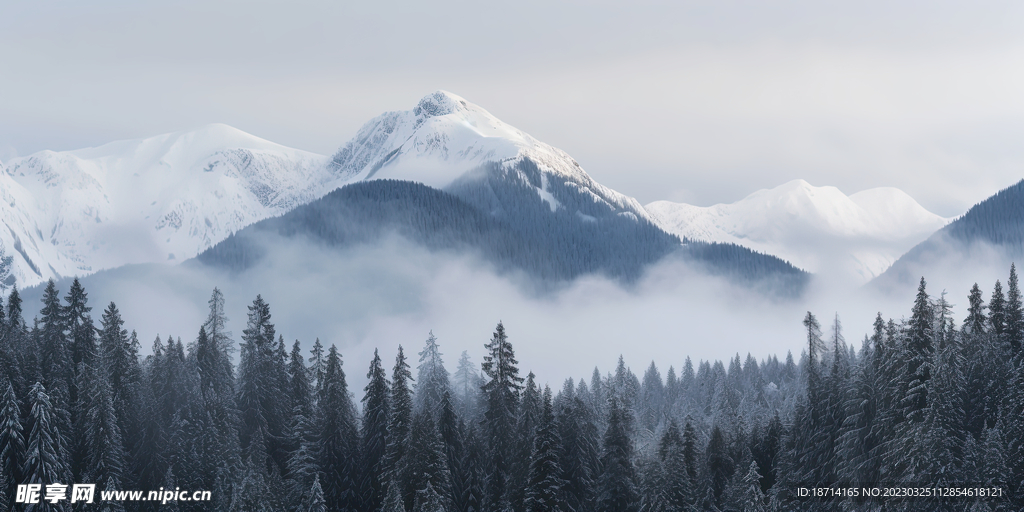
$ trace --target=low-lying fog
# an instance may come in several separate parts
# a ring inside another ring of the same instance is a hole
[[[230,329],[237,344],[246,325],[247,307],[259,293],[270,304],[273,322],[288,344],[299,338],[307,352],[316,337],[327,347],[335,343],[342,354],[350,387],[360,395],[375,347],[391,368],[399,344],[403,345],[414,369],[429,330],[438,337],[448,370],[454,372],[460,353],[466,349],[478,368],[497,321],[502,321],[516,352],[522,377],[534,370],[539,382],[559,387],[565,378],[589,378],[596,365],[603,374],[613,370],[619,354],[639,377],[653,359],[663,376],[671,364],[679,371],[688,355],[694,362],[751,354],[759,360],[774,353],[783,361],[788,350],[797,358],[806,340],[801,322],[808,309],[816,314],[826,334],[838,312],[847,342],[859,347],[877,312],[896,319],[909,315],[916,285],[883,294],[870,288],[856,289],[817,278],[801,299],[781,299],[746,290],[721,279],[704,275],[677,261],[656,265],[636,284],[627,286],[599,277],[586,278],[539,296],[522,276],[498,275],[473,256],[443,252],[433,253],[393,237],[382,244],[339,250],[293,240],[276,242],[268,257],[251,270],[230,276],[195,264],[134,266],[83,278],[96,324],[108,302],[115,301],[129,330],[136,329],[145,355],[158,333],[164,340],[169,334],[191,343],[207,314],[207,302],[215,285],[224,292]],[[988,298],[996,278],[1006,282],[1008,263],[981,267],[957,266],[928,277],[928,292],[935,297],[945,288],[958,320],[965,316],[968,288],[977,280]],[[41,286],[23,292],[26,321],[39,313]],[[70,280],[57,283],[64,297]]]

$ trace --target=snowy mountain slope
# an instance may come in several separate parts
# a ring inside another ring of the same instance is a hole
[[[941,276],[943,284],[951,289],[965,289],[985,275],[983,283],[1007,278],[1005,273],[1011,264],[1021,265],[1024,260],[1024,179],[975,205],[963,215],[936,232],[904,254],[889,268],[870,283],[876,288],[891,291],[910,292],[917,286],[921,278],[933,279]],[[973,270],[968,275],[961,271],[965,267]]]
[[[689,239],[733,243],[786,259],[798,267],[817,273],[836,275],[862,283],[881,273],[906,251],[950,221],[927,211],[906,194],[896,188],[875,188],[847,196],[834,187],[815,187],[802,180],[795,180],[771,189],[758,191],[735,203],[702,207],[659,200],[645,206],[657,223],[669,232]]]
[[[94,148],[63,152],[44,151],[7,162],[0,176],[0,219],[6,226],[0,232],[0,255],[13,258],[6,268],[0,259],[0,288],[8,272],[22,286],[31,286],[53,277],[82,275],[131,263],[176,262],[192,257],[236,231],[259,220],[284,213],[320,197],[346,183],[383,178],[408,179],[441,188],[461,178],[458,195],[516,196],[525,185],[553,211],[573,207],[571,213],[586,221],[610,214],[653,223],[639,202],[594,182],[567,153],[538,141],[459,97],[443,91],[425,96],[412,111],[388,112],[370,121],[330,159],[269,142],[224,125],[212,125],[190,132],[179,132],[146,139],[115,142]],[[485,182],[466,178],[483,169],[499,177]],[[498,205],[512,211],[519,203]]]
[[[99,147],[65,152],[44,151],[7,162],[0,179],[0,219],[5,225],[0,233],[3,255],[14,257],[11,272],[20,286],[29,286],[53,277],[81,275],[126,264],[183,260],[193,256],[249,224],[286,211],[317,198],[340,185],[327,167],[323,156],[281,146],[224,125],[213,124],[194,131],[173,133],[145,139],[113,142]]]
[[[547,202],[552,211],[563,206],[550,189],[564,185],[565,192],[599,205],[609,213],[634,215],[639,218],[650,220],[642,206],[634,199],[598,184],[565,152],[541,142],[498,119],[482,108],[446,91],[438,91],[421,99],[415,108],[409,111],[388,112],[366,123],[355,137],[333,156],[329,165],[334,173],[350,181],[379,178],[409,180],[444,189],[470,171],[498,163],[505,179],[531,184],[538,196]],[[540,173],[531,173],[525,169],[537,169]],[[521,165],[528,160],[532,165]]]

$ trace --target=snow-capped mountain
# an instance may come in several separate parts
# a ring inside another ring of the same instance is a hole
[[[795,180],[771,189],[758,191],[735,203],[702,207],[665,201],[650,202],[645,208],[663,229],[687,239],[732,243],[777,256],[811,272],[844,276],[863,283],[880,274],[909,249],[942,227],[950,220],[929,212],[901,190],[888,187],[870,189],[847,196],[835,187],[815,187],[802,180]]]
[[[10,273],[20,286],[31,286],[50,278],[82,275],[126,264],[184,260],[192,257],[241,228],[270,216],[277,215],[322,196],[339,185],[325,164],[326,157],[281,146],[224,125],[214,124],[192,131],[172,133],[146,139],[120,141],[93,148],[64,152],[44,151],[8,161],[0,177],[0,220],[5,226],[0,232],[1,254],[13,258]]]
[[[245,227],[313,201],[348,183],[380,179],[410,180],[447,191],[481,211],[528,229],[542,229],[554,214],[562,231],[620,229],[656,223],[668,232],[693,239],[733,243],[788,259],[810,271],[823,270],[838,256],[827,252],[848,241],[849,254],[838,255],[864,281],[881,271],[906,250],[946,222],[895,189],[876,189],[847,197],[833,187],[816,188],[799,181],[768,191],[760,191],[737,203],[703,208],[659,201],[644,208],[636,200],[596,183],[571,156],[497,119],[482,108],[448,92],[439,91],[422,98],[412,110],[389,112],[367,122],[349,142],[330,158],[278,145],[223,125],[66,152],[45,151],[6,162],[0,170],[0,258],[0,284],[8,287],[12,276],[20,286],[31,286],[52,277],[83,275],[132,263],[179,262],[193,257]]]
[[[564,206],[551,189],[565,184],[577,194],[613,213],[631,215],[650,220],[639,202],[595,182],[576,161],[563,151],[542,142],[498,119],[482,108],[446,91],[438,91],[421,99],[415,108],[409,111],[388,112],[366,123],[355,137],[333,156],[329,165],[334,173],[350,181],[385,178],[415,181],[437,188],[446,188],[468,172],[490,164],[499,164],[504,179],[530,184],[538,196],[548,204],[552,211]],[[529,160],[539,172],[539,176],[524,170],[521,164]]]
[[[168,134],[146,139],[114,142],[95,148],[61,152],[44,151],[6,162],[0,172],[0,218],[6,229],[0,230],[0,256],[13,258],[6,264],[0,259],[0,287],[10,286],[12,276],[20,286],[30,286],[52,278],[86,274],[131,263],[176,262],[190,258],[244,227],[319,198],[348,182],[383,178],[406,179],[441,188],[463,177],[459,190],[468,195],[465,178],[468,172],[497,166],[509,188],[528,186],[553,211],[570,208],[583,220],[605,213],[650,221],[643,207],[635,200],[594,182],[568,154],[541,142],[495,118],[485,110],[451,93],[440,91],[424,97],[413,110],[386,113],[370,121],[331,158],[278,145],[218,123],[193,131]],[[485,187],[494,188],[493,179]]]

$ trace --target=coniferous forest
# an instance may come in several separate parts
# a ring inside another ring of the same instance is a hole
[[[395,360],[346,361],[334,345],[287,343],[274,324],[270,305],[257,295],[238,339],[227,331],[223,294],[214,289],[205,323],[185,328],[181,336],[156,337],[147,356],[113,302],[95,310],[77,279],[63,297],[51,280],[31,325],[16,288],[0,308],[0,362],[4,375],[0,384],[0,507],[6,510],[72,510],[68,501],[14,504],[17,484],[85,482],[106,490],[175,488],[212,491],[211,502],[110,502],[85,506],[80,510],[143,510],[439,512],[563,512],[1021,510],[1024,506],[1024,310],[1016,269],[1011,266],[1005,289],[998,281],[989,293],[976,285],[966,294],[967,317],[955,319],[947,296],[930,294],[923,277],[906,319],[875,318],[873,331],[856,342],[846,340],[839,317],[825,318],[807,312],[802,353],[758,361],[749,355],[721,361],[657,361],[635,374],[621,357],[613,371],[565,382],[557,389],[540,385],[516,358],[509,329],[498,321],[478,365],[465,351],[451,371],[443,365],[440,342],[433,336],[398,347]],[[998,488],[995,496],[870,497],[859,493],[864,488],[897,489]],[[350,389],[345,372],[367,372],[365,389]],[[801,488],[833,490],[804,497]]]

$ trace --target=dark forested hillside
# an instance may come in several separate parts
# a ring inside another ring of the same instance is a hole
[[[96,483],[95,499],[110,510],[450,512],[627,511],[1010,511],[1024,508],[1024,307],[1016,269],[1011,266],[1005,289],[998,281],[987,301],[977,284],[967,293],[967,317],[958,321],[944,295],[931,296],[922,277],[905,319],[888,321],[879,314],[861,342],[848,344],[838,314],[824,322],[808,311],[801,354],[693,362],[683,354],[669,354],[635,374],[621,357],[613,370],[552,387],[539,382],[514,353],[515,327],[497,323],[478,366],[465,351],[452,374],[441,357],[443,341],[430,333],[380,350],[397,354],[392,365],[376,351],[371,362],[345,361],[333,343],[287,346],[270,304],[257,295],[237,341],[227,329],[223,294],[214,289],[203,325],[180,326],[182,336],[156,337],[148,356],[114,302],[99,311],[77,279],[64,297],[51,280],[39,304],[23,304],[16,288],[0,307],[0,510],[72,510],[67,498],[25,507],[28,485]],[[164,506],[112,491],[175,489]],[[366,387],[350,389],[344,368],[359,372],[368,365]],[[39,310],[31,328],[24,320],[26,313]]]
[[[900,284],[912,284],[920,275],[932,273],[942,265],[955,265],[979,252],[993,250],[1000,259],[1013,260],[1024,256],[1024,180],[999,192],[974,206],[963,215],[916,246],[898,260],[884,273],[875,279],[875,285],[890,287]]]
[[[235,234],[196,257],[201,264],[238,271],[256,265],[267,253],[267,244],[300,237],[328,247],[342,247],[375,242],[392,233],[429,248],[473,251],[502,271],[523,271],[544,287],[588,274],[599,274],[628,281],[637,279],[647,266],[670,255],[700,262],[712,271],[749,282],[779,278],[786,293],[800,290],[808,275],[777,258],[719,244],[707,248],[680,250],[680,240],[632,213],[611,211],[604,203],[586,200],[584,195],[558,191],[571,185],[548,182],[546,186],[554,199],[543,200],[529,180],[529,171],[501,177],[497,175],[508,171],[497,165],[464,176],[445,192],[412,182],[385,180],[367,181],[345,186],[312,203],[301,206],[281,217],[265,220]],[[553,210],[549,201],[556,201],[559,206]],[[268,234],[277,238],[268,243]]]
[[[265,234],[272,233],[286,239],[301,236],[328,246],[340,247],[377,241],[391,232],[431,249],[475,250],[501,270],[522,270],[540,280],[568,280],[582,274],[597,273],[629,279],[637,277],[645,266],[674,251],[679,241],[649,223],[614,217],[597,222],[572,222],[575,217],[549,211],[541,213],[535,210],[548,207],[532,191],[535,201],[524,201],[514,216],[498,216],[485,213],[455,195],[412,182],[375,180],[345,186],[312,203],[299,207],[283,216],[263,221],[243,230],[203,253],[197,258],[201,263],[239,270],[255,264],[264,253],[261,240]]]
[[[794,267],[789,263],[777,257],[760,253],[735,244],[686,240],[680,252],[684,257],[698,264],[711,273],[730,277],[742,282],[752,284],[781,295],[798,295],[810,281],[810,274]]]

